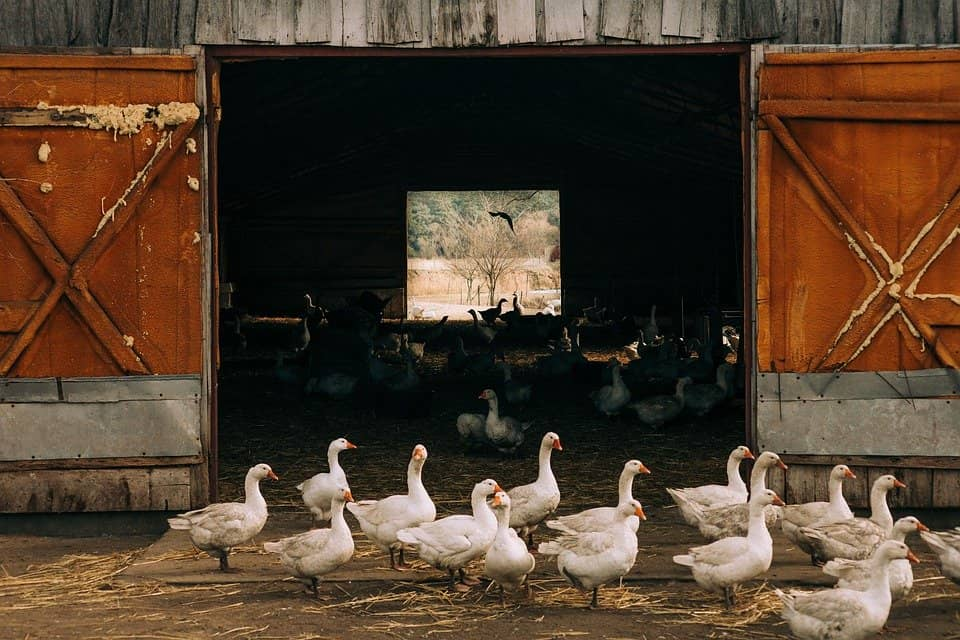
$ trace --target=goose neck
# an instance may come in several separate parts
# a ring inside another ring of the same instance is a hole
[[[499,419],[498,402],[498,398],[495,396],[487,398],[489,411],[488,415],[488,419],[493,418],[491,419],[497,420]]]
[[[742,459],[733,456],[729,456],[726,469],[728,481],[728,488],[746,491],[747,487],[743,479],[740,474],[739,469]]]
[[[843,480],[842,477],[831,477],[829,481],[829,501],[831,505],[837,505],[846,503],[843,496],[842,487]]]
[[[765,510],[764,506],[757,504],[751,504],[750,507],[747,538],[753,542],[759,542],[772,543],[772,539],[766,525],[764,509]]]
[[[555,482],[554,476],[552,472],[551,463],[552,445],[541,445],[539,453],[538,466],[538,482]]]
[[[506,533],[510,528],[509,524],[510,520],[510,509],[509,508],[499,508],[495,510],[495,514],[497,521],[498,532]]]
[[[339,449],[332,448],[328,450],[327,460],[330,472],[333,476],[343,472],[339,462]]]
[[[893,527],[893,518],[887,503],[887,496],[888,488],[881,486],[874,486],[871,491],[870,499],[871,511],[870,520],[886,529],[888,536],[891,532]]]
[[[622,503],[627,502],[633,499],[632,489],[634,480],[636,474],[628,469],[624,469],[620,475],[618,487],[618,494],[619,502]]]
[[[497,526],[496,517],[486,500],[487,496],[482,492],[475,492],[472,497],[471,501],[472,507],[473,517],[482,524],[493,527]]]
[[[352,535],[349,526],[346,522],[343,512],[344,512],[345,502],[339,499],[333,499],[331,506],[331,530],[338,535]]]
[[[426,493],[425,488],[422,482],[422,469],[423,465],[422,461],[412,459],[408,465],[407,476],[408,495],[412,495]]]
[[[750,489],[751,495],[766,490],[766,473],[770,463],[758,460],[753,467],[750,478]]]
[[[266,502],[260,491],[259,479],[249,472],[245,479],[244,487],[245,493],[245,505],[266,509]]]

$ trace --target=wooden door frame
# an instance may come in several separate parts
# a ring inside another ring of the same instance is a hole
[[[220,75],[222,63],[294,58],[584,58],[610,57],[726,55],[739,57],[739,74],[742,182],[742,292],[745,368],[745,413],[744,436],[749,446],[754,446],[756,433],[754,402],[754,306],[755,301],[754,224],[755,203],[753,194],[755,161],[753,157],[754,127],[751,119],[756,88],[754,50],[749,43],[711,43],[674,46],[658,45],[651,46],[633,45],[545,46],[453,49],[361,47],[246,45],[209,45],[201,47],[205,80],[203,84],[206,106],[205,115],[207,199],[206,213],[210,235],[210,259],[206,266],[207,284],[211,293],[206,311],[208,319],[209,343],[204,360],[209,379],[208,411],[210,500],[218,500],[218,438],[219,286],[218,248],[219,244],[218,161],[218,130],[221,110]]]

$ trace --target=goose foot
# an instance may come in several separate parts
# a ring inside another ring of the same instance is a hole
[[[454,583],[453,588],[456,592],[464,593],[470,591],[471,587],[466,584],[460,583]]]
[[[474,577],[467,576],[463,569],[459,569],[460,584],[461,583],[468,586],[475,586],[480,584],[482,582],[480,580]]]
[[[219,571],[227,573],[236,573],[240,571],[240,569],[230,567],[228,561],[228,552],[222,552],[219,556]]]

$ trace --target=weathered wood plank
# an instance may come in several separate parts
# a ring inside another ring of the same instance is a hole
[[[16,301],[4,302],[0,301],[0,333],[18,333],[35,311],[39,307],[40,303],[36,301]]]
[[[498,41],[497,12],[497,0],[460,0],[459,4],[460,8],[462,46],[495,46]]]
[[[61,46],[67,44],[68,24],[68,15],[62,0],[33,0],[33,43],[40,46]],[[22,7],[22,11],[29,7]],[[0,29],[5,29],[4,24]]]
[[[39,470],[27,474],[20,471],[0,473],[0,513],[43,513],[165,510],[179,510],[190,508],[190,467],[170,467],[155,469]]]
[[[487,46],[495,46],[498,42],[497,0],[467,0],[467,9],[464,9],[463,0],[461,0],[461,12],[463,23],[464,43],[468,45],[475,44]]]
[[[774,38],[780,35],[782,29],[782,25],[775,0],[752,0],[743,3],[742,24],[742,34],[745,39],[756,40]]]
[[[300,43],[325,43],[331,40],[331,0],[296,0],[295,31],[295,42]]]
[[[818,465],[831,467],[837,464],[846,464],[852,468],[882,467],[889,468],[951,469],[960,471],[960,459],[951,456],[878,456],[840,455],[815,455],[785,454],[780,457],[789,465]]]
[[[584,25],[584,9],[582,0],[544,0],[545,42],[557,42],[583,39],[585,34]]]
[[[641,29],[640,36],[640,42],[644,44],[665,44],[664,40],[661,34],[662,24],[663,0],[642,0],[640,24]]]
[[[9,461],[0,461],[0,472],[12,471],[61,470],[136,468],[198,465],[205,462],[204,456],[200,455],[192,456],[162,457],[95,458],[85,458]]]
[[[178,4],[178,10],[176,22],[176,36],[175,45],[178,47],[195,44],[195,31],[197,4],[199,0],[180,0]]]
[[[422,31],[422,25],[421,4],[420,0],[366,0],[366,11],[367,41],[372,44],[397,44],[422,41]]]
[[[460,4],[459,0],[431,0],[431,18],[432,22],[431,43],[434,47],[450,48],[462,46],[463,41],[461,27],[462,22]]]
[[[91,2],[70,2],[66,3],[67,20],[69,31],[66,43],[69,46],[105,46],[111,11],[110,0],[96,0]],[[191,24],[191,35],[193,27]]]
[[[809,0],[798,5],[797,43],[805,44],[834,43],[839,41],[840,33],[840,21],[839,8],[835,0]]]
[[[774,41],[778,43],[783,43],[792,44],[797,42],[798,4],[803,0],[776,0],[777,9],[779,16],[780,34]]]
[[[693,38],[701,38],[703,34],[703,0],[663,0],[663,6],[661,34],[666,35]]]
[[[955,508],[960,507],[960,470],[933,470],[932,507],[937,508]]]
[[[178,23],[176,17],[181,0],[151,0],[148,6],[145,41],[146,46],[164,48],[172,48],[178,45],[177,31]]]
[[[956,122],[960,117],[960,105],[955,102],[901,102],[879,101],[829,100],[762,100],[760,104],[760,114],[773,114],[786,118],[801,118],[850,120]]]
[[[114,0],[107,41],[108,46],[129,46],[136,47],[145,46],[146,16],[146,4],[139,0]]]
[[[198,0],[196,17],[195,36],[196,44],[227,44],[236,42],[236,32],[237,0]]]
[[[842,8],[840,42],[844,44],[884,44],[897,42],[899,29],[900,0],[845,0]]]
[[[7,2],[0,2],[0,45],[15,47],[29,46],[34,44],[33,13],[32,0],[28,2],[19,3]]]
[[[937,42],[945,44],[957,43],[960,36],[960,1],[956,0],[939,0],[938,7]]]
[[[277,3],[276,24],[276,43],[287,45],[296,43],[296,27],[297,7],[295,2],[286,1],[282,1]]]
[[[277,0],[239,0],[237,19],[237,38],[242,41],[263,42],[277,42]]]
[[[720,41],[729,42],[738,41],[743,39],[743,31],[741,17],[741,5],[739,0],[720,0],[719,15],[719,27],[718,32]]]
[[[642,39],[642,17],[643,11],[642,0],[602,0],[601,11],[601,34],[608,37],[612,37],[621,39],[638,40]]]
[[[931,44],[937,42],[939,10],[939,3],[928,0],[902,0],[901,25],[899,41],[903,43],[918,44]]]
[[[341,0],[343,42],[342,46],[351,47],[364,47],[368,46],[367,29],[367,17],[365,3],[358,0]]]
[[[583,0],[584,22],[584,44],[599,44],[602,42],[601,33],[601,0]]]
[[[534,0],[497,0],[497,20],[498,42],[502,44],[523,44],[536,42],[536,13]]]

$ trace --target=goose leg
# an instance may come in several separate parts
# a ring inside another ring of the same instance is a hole
[[[591,599],[590,608],[595,609],[599,608],[598,597],[598,587],[594,587],[593,590],[592,601]]]
[[[318,585],[319,582],[317,577],[311,577],[311,588],[314,596],[319,598]]]
[[[465,570],[462,568],[459,569],[460,582],[465,585],[470,586],[474,586],[480,584],[480,580],[476,578],[467,576]]]
[[[536,549],[536,546],[534,544],[532,534],[532,530],[527,532],[527,544],[528,550],[531,549]]]
[[[736,599],[735,588],[732,586],[725,586],[724,589],[724,599],[726,608],[729,609],[736,605]]]
[[[409,569],[409,565],[405,562],[404,557],[404,550],[402,546],[398,552],[398,562],[394,568],[398,571],[405,571]],[[393,558],[391,550],[391,561]]]
[[[502,585],[499,585],[500,589],[499,590],[499,594],[501,607],[505,607],[505,600],[504,589]]]
[[[219,569],[222,571],[227,572],[231,571],[228,561],[228,551],[222,550],[219,556]]]

